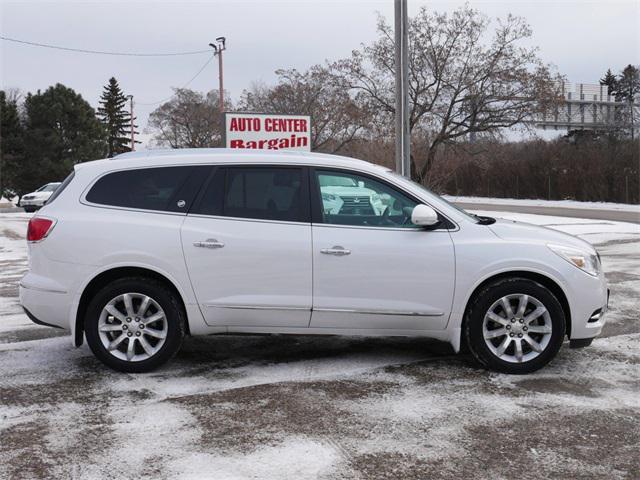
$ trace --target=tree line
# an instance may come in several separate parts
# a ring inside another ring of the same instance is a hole
[[[412,148],[411,171],[413,179],[441,192],[501,196],[572,198],[584,200],[638,201],[638,149],[627,121],[619,121],[605,132],[574,132],[566,138],[550,142],[509,142],[509,131],[532,129],[537,114],[552,109],[562,101],[561,88],[564,79],[555,69],[541,60],[535,47],[530,47],[531,29],[523,19],[509,15],[493,24],[485,15],[466,5],[450,13],[439,13],[423,8],[409,21],[409,101]],[[395,101],[393,30],[383,18],[378,19],[378,39],[355,49],[349,57],[316,65],[304,71],[293,69],[278,69],[276,84],[254,83],[235,100],[224,92],[225,110],[310,115],[312,120],[311,150],[352,156],[393,167]],[[5,95],[1,96],[2,126],[0,188],[19,194],[62,176],[75,163],[128,151],[131,119],[126,109],[126,97],[112,78],[104,90],[97,113],[77,94],[61,84],[27,97],[22,105]],[[220,91],[202,93],[187,89],[175,89],[173,97],[150,114],[147,131],[153,134],[152,146],[176,148],[222,147],[223,125],[218,106]],[[637,67],[629,65],[617,76],[609,70],[602,80],[616,100],[629,102],[633,126],[634,103],[640,83]],[[625,187],[603,189],[601,185],[625,181],[632,191],[622,198],[618,195]],[[593,175],[582,176],[586,162]],[[568,178],[584,187],[569,186]],[[537,177],[548,170],[549,174],[538,182]],[[579,158],[590,158],[581,164]]]
[[[111,78],[105,87],[97,111],[75,91],[61,84],[54,85],[45,90],[27,94],[23,100],[18,91],[0,92],[0,194],[6,197],[19,196],[32,191],[45,183],[62,180],[77,163],[116,155],[130,150],[131,116],[125,107],[126,99],[115,78]]]

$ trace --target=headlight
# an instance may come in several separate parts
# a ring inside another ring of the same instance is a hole
[[[337,200],[337,196],[329,193],[324,193],[323,191],[322,195],[322,199],[326,201],[335,201]]]
[[[578,268],[593,276],[598,276],[600,269],[600,262],[597,253],[589,252],[571,247],[556,245],[547,245],[552,251]]]
[[[375,193],[372,193],[370,199],[371,197],[371,203],[380,203],[382,202],[380,197],[379,194]]]

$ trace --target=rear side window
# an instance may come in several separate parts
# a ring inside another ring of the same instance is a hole
[[[289,221],[308,221],[308,211],[309,197],[303,170],[299,168],[265,167],[231,167],[218,169],[209,183],[202,197],[199,207],[193,212],[201,214],[242,218]]]
[[[190,166],[183,167],[166,167],[138,169],[115,172],[105,175],[97,181],[86,196],[86,200],[93,203],[112,206],[152,210],[177,211],[173,204],[177,193],[188,179],[194,168]],[[185,205],[181,210],[186,211],[189,205]]]
[[[54,191],[50,197],[46,200],[45,204],[51,204],[62,192],[71,182],[73,179],[75,175],[75,171],[72,171],[65,179]]]

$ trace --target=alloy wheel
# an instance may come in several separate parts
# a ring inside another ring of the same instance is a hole
[[[166,341],[168,329],[167,319],[164,311],[155,299],[140,293],[124,293],[113,298],[101,310],[98,326],[99,337],[105,349],[112,355],[121,360],[132,362],[147,360],[155,355],[162,347]]]
[[[534,297],[526,294],[511,294],[502,297],[492,304],[484,316],[482,331],[485,343],[491,352],[501,360],[512,363],[522,363],[532,360],[540,355],[546,348],[551,340],[552,328],[552,323],[550,315],[544,304]]]

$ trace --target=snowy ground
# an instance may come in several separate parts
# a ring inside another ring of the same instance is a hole
[[[420,339],[383,339],[226,336],[188,339],[172,364],[152,374],[130,375],[111,372],[95,360],[86,346],[76,350],[58,331],[31,324],[17,305],[17,282],[27,267],[24,237],[28,214],[0,214],[0,478],[101,478],[324,479],[503,479],[524,475],[529,479],[578,478],[634,479],[640,477],[640,368],[640,226],[625,223],[532,215],[481,212],[541,224],[578,235],[598,245],[612,290],[611,309],[603,335],[585,350],[562,349],[557,360],[538,373],[522,377],[493,374],[477,368],[468,356],[453,356],[447,345]]]
[[[443,195],[448,201],[469,204],[477,204],[508,205],[535,206],[553,208],[597,210],[624,211],[634,212],[640,214],[640,205],[605,202],[585,202],[569,200],[564,200],[552,201],[541,199],[522,199],[502,198],[461,196]]]

